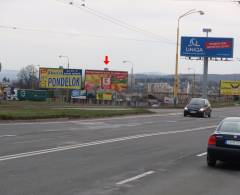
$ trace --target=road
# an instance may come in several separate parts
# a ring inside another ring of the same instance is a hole
[[[213,132],[216,126],[225,116],[240,116],[239,107],[215,109],[212,118],[200,118],[182,117],[182,110],[160,110],[156,115],[120,117],[90,120],[64,120],[33,122],[22,122],[0,123],[0,195],[126,195],[159,195],[163,194],[172,195],[215,195],[238,194],[240,182],[240,165],[221,163],[215,168],[208,168],[206,164],[206,145],[208,136]]]

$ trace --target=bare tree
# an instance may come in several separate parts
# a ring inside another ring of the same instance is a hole
[[[15,83],[19,88],[32,89],[37,89],[38,87],[38,79],[37,74],[38,76],[38,71],[34,65],[29,65],[21,69],[17,75],[17,81]]]

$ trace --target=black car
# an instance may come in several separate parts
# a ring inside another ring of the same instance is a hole
[[[240,117],[231,117],[223,120],[218,126],[215,132],[209,137],[207,151],[207,164],[210,166],[215,166],[218,160],[223,161],[239,161],[240,163]]]
[[[197,98],[192,98],[190,102],[184,109],[184,116],[190,115],[191,116],[196,116],[205,117],[203,118],[208,117],[210,118],[211,116],[212,109],[210,104],[208,100],[207,99]]]

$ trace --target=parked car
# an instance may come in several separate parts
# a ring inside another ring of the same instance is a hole
[[[207,99],[197,98],[192,98],[190,102],[184,109],[184,116],[191,115],[189,116],[194,116],[207,117],[211,117],[212,110],[211,105]]]
[[[240,117],[229,117],[221,121],[216,130],[209,138],[208,140],[207,155],[207,162],[208,166],[215,166],[218,160],[223,161],[240,161]]]

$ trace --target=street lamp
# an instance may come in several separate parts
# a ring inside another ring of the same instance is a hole
[[[59,54],[59,58],[67,58],[67,63],[68,61],[67,66],[69,70],[70,63],[69,61],[70,61],[69,57],[68,56],[60,55]]]
[[[36,71],[35,73],[35,67],[38,67],[39,69],[40,65],[36,65],[32,64],[31,66],[33,67],[32,70],[32,89],[35,89],[35,75]]]
[[[131,61],[125,60],[124,59],[123,63],[130,63],[131,65],[131,89],[133,92],[133,63]]]
[[[179,58],[179,42],[180,26],[180,21],[182,18],[192,14],[199,13],[200,15],[204,15],[204,12],[200,10],[193,9],[188,11],[182,15],[178,17],[177,26],[177,35],[176,52],[176,62],[175,69],[174,86],[174,102],[176,106],[177,101],[178,91],[179,76],[178,74]]]
[[[196,76],[196,72],[194,68],[188,68],[189,72],[191,69],[193,72],[193,77],[192,90],[192,97],[194,97],[195,93],[195,88],[196,78],[195,74]]]
[[[208,37],[209,33],[212,32],[212,29],[208,28],[203,28],[203,32],[206,33],[206,37]]]

